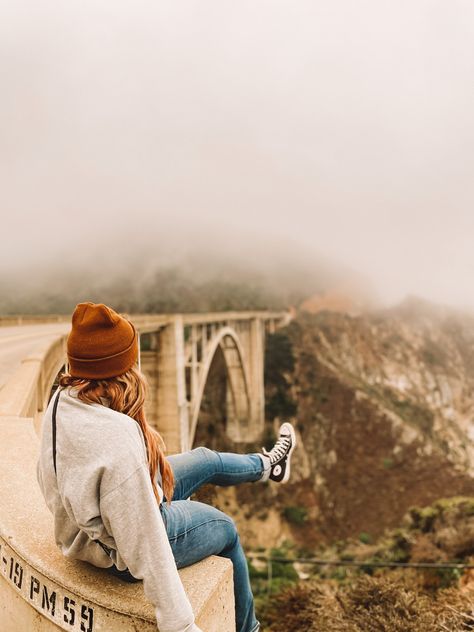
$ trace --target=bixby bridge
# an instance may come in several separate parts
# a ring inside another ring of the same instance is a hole
[[[159,430],[164,438],[169,453],[184,451],[193,445],[202,398],[212,361],[218,353],[222,353],[225,363],[227,380],[226,426],[228,435],[236,442],[256,440],[262,432],[264,419],[264,335],[287,323],[291,317],[287,312],[232,312],[201,314],[145,315],[123,314],[134,323],[140,333],[141,367],[147,377],[150,387],[146,411],[148,421]],[[48,404],[54,379],[66,362],[66,340],[70,327],[70,317],[52,317],[41,319],[23,317],[20,325],[12,326],[16,319],[3,318],[0,334],[0,415],[16,415],[32,417],[38,430],[42,414]]]
[[[85,632],[116,630],[157,630],[152,606],[144,598],[142,584],[123,584],[101,570],[79,561],[66,560],[55,545],[52,518],[37,487],[35,467],[42,416],[48,404],[56,378],[66,361],[66,339],[71,325],[70,317],[0,317],[0,551],[0,628],[2,632],[32,630],[44,632],[61,629]],[[146,408],[147,419],[163,436],[169,453],[184,451],[193,446],[202,401],[210,369],[217,355],[221,353],[226,373],[226,433],[236,442],[254,441],[260,437],[264,422],[264,359],[265,335],[290,322],[291,314],[284,312],[253,311],[198,314],[123,314],[133,322],[140,334],[141,366],[150,386]],[[232,568],[224,558],[211,557],[180,572],[200,625],[205,632],[231,632],[235,629],[233,609]]]

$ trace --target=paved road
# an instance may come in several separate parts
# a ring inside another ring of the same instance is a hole
[[[38,351],[45,344],[45,339],[50,338],[53,340],[57,334],[66,333],[70,330],[70,323],[47,323],[49,324],[35,325],[12,326],[0,327],[0,389],[18,367],[22,359]]]

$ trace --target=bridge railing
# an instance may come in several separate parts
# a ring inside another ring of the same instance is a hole
[[[65,336],[56,336],[53,340],[49,339],[45,340],[41,348],[34,353],[25,357],[18,368],[0,391],[0,415],[31,417],[35,422],[35,427],[38,427],[37,419],[47,405],[49,397],[49,392],[55,377],[64,363],[65,359]]]
[[[70,322],[70,316],[66,315],[57,314],[55,315],[6,315],[0,316],[0,326],[38,325],[39,324],[53,323]]]

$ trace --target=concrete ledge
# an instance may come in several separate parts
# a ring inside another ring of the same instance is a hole
[[[52,516],[46,506],[37,482],[35,469],[39,443],[31,418],[13,417],[0,417],[0,616],[2,632],[45,631],[62,629],[76,632],[151,631],[157,629],[152,604],[145,599],[142,583],[128,584],[85,562],[67,560],[55,544]],[[199,626],[206,632],[235,632],[232,566],[230,560],[213,556],[180,571],[184,586],[192,604]]]
[[[31,325],[61,322],[66,322],[70,323],[71,319],[71,315],[4,315],[0,316],[0,326],[14,326]]]
[[[66,326],[62,333],[57,331],[45,336],[35,344],[35,352],[29,354],[21,360],[19,366],[0,389],[0,415],[5,415],[36,418],[39,412],[43,411],[48,404],[49,389],[57,373],[64,362],[66,343]]]

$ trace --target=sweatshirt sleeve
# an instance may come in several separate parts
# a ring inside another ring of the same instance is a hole
[[[186,594],[179,575],[159,507],[154,494],[147,466],[143,463],[117,487],[100,499],[100,508],[104,526],[114,539],[120,554],[133,576],[143,580],[144,592],[148,600],[154,605],[159,632],[202,632],[196,624],[191,605]]]

